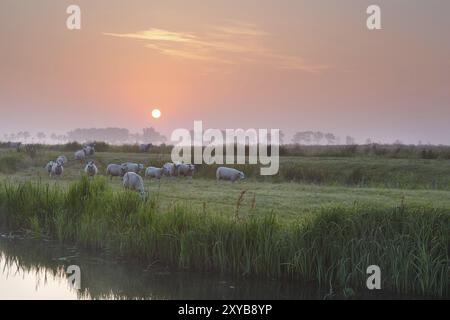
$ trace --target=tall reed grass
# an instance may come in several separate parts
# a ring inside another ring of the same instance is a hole
[[[199,212],[192,209],[188,204],[173,204],[169,209],[160,207],[157,195],[143,200],[134,192],[113,192],[103,178],[90,179],[83,177],[64,191],[41,183],[3,184],[0,191],[0,225],[12,229],[24,229],[36,234],[43,234],[65,242],[75,243],[90,249],[108,250],[134,261],[149,264],[157,262],[183,269],[218,272],[243,276],[252,276],[268,278],[286,278],[315,283],[322,287],[338,290],[351,289],[364,289],[367,277],[366,268],[374,264],[380,266],[382,273],[382,288],[397,293],[450,297],[449,273],[450,213],[430,207],[409,207],[403,204],[389,210],[367,207],[326,207],[318,214],[302,215],[295,223],[282,221],[275,213],[267,215],[254,210],[248,212],[242,207],[238,208],[236,216],[228,216],[205,210]]]

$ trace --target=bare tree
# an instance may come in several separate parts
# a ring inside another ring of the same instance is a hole
[[[292,142],[296,144],[302,144],[303,141],[306,144],[310,144],[312,140],[314,133],[315,132],[309,131],[305,131],[301,132],[296,132],[292,139]]]
[[[324,136],[327,141],[328,144],[330,145],[336,143],[337,139],[335,135],[332,133],[326,133],[325,136]]]
[[[355,145],[355,140],[354,138],[350,136],[346,136],[346,144],[349,145]]]
[[[318,132],[314,132],[313,136],[314,142],[317,145],[319,145],[321,141],[324,137],[324,133],[320,132],[322,131],[316,131]]]
[[[43,132],[38,132],[36,136],[38,140],[42,143],[45,139],[46,138],[46,134]]]

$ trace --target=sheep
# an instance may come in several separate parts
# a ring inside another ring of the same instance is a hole
[[[68,161],[67,157],[63,155],[59,156],[56,160],[56,162],[61,163],[63,165],[65,165]]]
[[[52,160],[50,161],[46,164],[45,168],[49,175],[51,176],[53,166],[55,163],[56,162]]]
[[[133,172],[127,172],[123,177],[123,187],[128,190],[131,190],[136,191],[140,193],[141,197],[144,197],[145,193],[144,187],[144,183],[142,177],[137,174]]]
[[[76,152],[75,153],[75,160],[79,160],[82,164],[83,160],[85,160],[86,156],[86,152],[84,148],[83,150],[79,150]]]
[[[110,164],[107,166],[106,175],[111,177],[110,178],[112,181],[112,178],[117,176],[124,177],[122,176],[126,173],[126,169],[124,166],[116,164]]]
[[[91,145],[87,145],[83,147],[83,149],[85,153],[86,156],[94,155],[95,151],[95,148]]]
[[[216,178],[218,183],[221,180],[229,180],[233,182],[233,184],[236,180],[241,179],[245,179],[245,174],[241,171],[231,168],[223,167],[219,167],[216,172]]]
[[[195,166],[191,164],[187,164],[181,163],[183,164],[179,164],[177,168],[177,175],[180,176],[193,178],[193,174],[195,170]]]
[[[52,168],[51,170],[50,177],[53,177],[54,175],[59,176],[61,176],[63,172],[63,167],[61,163],[53,162]]]
[[[164,169],[163,168],[149,167],[148,167],[145,172],[145,177],[154,178],[160,180],[163,174]]]
[[[127,162],[122,164],[122,167],[124,167],[126,172],[131,172],[138,173],[144,169],[144,165],[142,164]]]
[[[177,175],[178,173],[178,167],[181,165],[178,163],[167,163],[163,165],[163,173],[168,176],[171,177],[173,177]]]
[[[97,175],[98,171],[98,170],[97,166],[96,166],[94,161],[89,161],[84,170],[87,175],[91,177]]]
[[[140,152],[144,152],[145,153],[149,151],[152,146],[151,142],[150,144],[140,144],[139,146],[139,150]]]

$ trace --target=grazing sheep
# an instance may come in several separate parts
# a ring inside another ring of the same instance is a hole
[[[242,172],[233,168],[221,167],[219,167],[216,172],[216,176],[217,182],[221,180],[229,180],[233,182],[234,182],[239,179],[245,179],[245,174]]]
[[[60,164],[65,165],[68,161],[67,157],[63,155],[59,156],[56,160],[57,163],[62,163]]]
[[[123,177],[123,187],[128,190],[131,190],[139,192],[142,197],[145,195],[144,184],[142,177],[137,174],[133,172],[127,172]]]
[[[79,150],[76,152],[75,153],[75,160],[80,160],[78,161],[83,162],[84,159],[85,161],[86,156],[86,152],[84,148],[83,150]]]
[[[110,164],[107,166],[106,175],[110,177],[111,181],[113,177],[122,177],[126,172],[126,168],[123,166],[116,164]]]
[[[151,178],[155,178],[159,180],[160,180],[163,174],[163,168],[149,167],[148,167],[145,172],[145,177]]]
[[[126,162],[128,163],[124,163],[121,165],[125,168],[126,172],[131,172],[138,173],[143,170],[144,170],[144,165],[142,164],[134,163]]]
[[[83,149],[85,153],[86,156],[89,156],[94,155],[95,151],[95,148],[94,147],[90,145],[87,145],[83,147]]]
[[[47,171],[49,175],[51,175],[53,166],[55,163],[56,162],[52,160],[50,161],[46,164],[45,168]]]
[[[178,165],[177,170],[177,176],[190,177],[191,180],[193,178],[193,174],[195,170],[195,166],[191,164],[183,164],[185,163]]]
[[[140,144],[139,146],[139,150],[140,152],[144,152],[145,153],[149,151],[152,145],[151,143],[149,144]]]
[[[94,161],[89,161],[84,170],[85,170],[85,172],[88,176],[92,177],[98,174],[98,170],[97,166],[96,166]]]
[[[167,163],[163,165],[163,173],[168,176],[171,177],[173,177],[177,175],[178,173],[178,167],[181,165],[177,163]]]
[[[63,172],[63,167],[61,163],[54,162],[52,166],[51,173],[50,172],[50,177],[57,176],[61,176]]]

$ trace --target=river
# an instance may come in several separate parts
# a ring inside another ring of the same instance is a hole
[[[160,266],[141,266],[124,261],[105,252],[94,253],[72,246],[63,245],[49,240],[36,239],[0,232],[0,299],[185,299],[189,300],[218,299],[323,299],[327,293],[320,290],[303,286],[293,281],[238,279],[212,274],[174,271]],[[77,290],[68,282],[67,266],[76,265],[80,267],[81,290]]]

